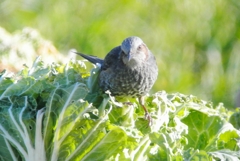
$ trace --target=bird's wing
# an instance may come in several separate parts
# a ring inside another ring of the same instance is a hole
[[[107,70],[105,69],[112,68],[114,66],[120,65],[116,63],[119,63],[120,55],[121,51],[121,47],[119,46],[114,48],[106,55],[106,58],[105,56],[104,60],[102,67],[102,70]]]
[[[90,62],[94,64],[97,64],[98,63],[102,65],[104,61],[104,60],[99,58],[95,56],[86,55],[81,53],[75,52],[73,52],[81,56],[86,59]]]

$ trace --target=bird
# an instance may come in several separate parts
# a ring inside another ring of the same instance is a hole
[[[145,119],[149,120],[149,124],[151,127],[152,121],[150,114],[144,104],[144,96],[149,92],[156,81],[158,76],[158,68],[155,56],[152,53],[142,39],[136,36],[131,36],[123,40],[120,46],[115,47],[106,55],[104,59],[101,59],[95,56],[92,56],[77,52],[75,53],[86,59],[90,62],[94,64],[100,64],[99,83],[100,88],[104,91],[110,91],[111,95],[115,96],[128,97],[134,97],[138,98],[139,102],[143,109],[145,113]]]

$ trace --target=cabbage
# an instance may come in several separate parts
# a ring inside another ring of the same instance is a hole
[[[185,95],[178,93],[169,94],[164,91],[160,91],[145,97],[145,103],[153,119],[153,125],[149,128],[148,121],[144,119],[144,112],[138,102],[134,99],[130,99],[131,103],[122,103],[126,100],[121,101],[113,97],[109,92],[101,93],[97,84],[97,80],[99,68],[95,67],[90,73],[83,61],[76,61],[70,60],[68,64],[64,65],[57,64],[45,65],[38,56],[31,68],[26,67],[15,75],[11,75],[4,70],[0,75],[0,160],[6,161],[17,160],[35,161],[63,161],[122,160],[126,161],[163,160],[225,160],[234,161],[240,159],[240,154],[239,150],[240,144],[239,117],[240,112],[237,110],[233,112],[229,111],[221,104],[214,107],[211,102],[208,102],[191,95]]]

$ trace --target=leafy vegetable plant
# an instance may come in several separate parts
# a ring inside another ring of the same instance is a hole
[[[0,84],[0,160],[5,161],[17,161],[21,160],[32,161],[68,161],[117,160],[121,161],[166,160],[170,161],[177,160],[230,160],[234,161],[240,159],[240,148],[239,111],[233,112],[229,111],[220,104],[214,108],[211,102],[207,102],[191,95],[184,95],[179,93],[171,94],[161,91],[145,97],[145,103],[153,119],[153,125],[148,128],[148,122],[144,118],[144,113],[136,100],[130,98],[131,103],[125,103],[113,97],[108,92],[104,93],[100,92],[97,85],[98,72],[99,68],[94,68],[90,74],[83,61],[71,61],[65,65],[54,64],[50,65],[45,65],[38,57],[31,68],[26,67],[16,75],[10,75],[5,71],[1,72]]]

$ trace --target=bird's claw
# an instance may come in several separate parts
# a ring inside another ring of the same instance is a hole
[[[129,106],[133,105],[133,103],[129,102],[123,102],[124,105],[128,105]]]
[[[152,126],[152,120],[151,116],[147,111],[145,114],[145,119],[148,120],[148,126]]]

